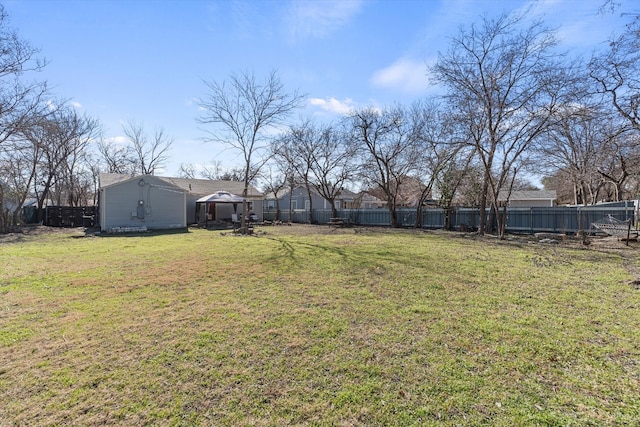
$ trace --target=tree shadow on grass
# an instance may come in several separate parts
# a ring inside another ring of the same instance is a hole
[[[322,256],[322,254],[338,255],[340,257],[345,261],[348,257],[343,249],[332,245],[324,245],[305,242],[290,242],[285,239],[274,237],[265,237],[268,239],[280,244],[278,251],[268,260],[273,262],[278,263],[285,259],[294,262],[299,259],[296,254],[297,250],[304,248],[318,251],[318,256]]]

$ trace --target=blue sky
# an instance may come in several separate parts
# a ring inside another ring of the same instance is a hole
[[[222,81],[235,72],[250,71],[260,78],[275,69],[287,89],[307,94],[306,107],[300,115],[329,119],[354,107],[390,105],[395,102],[408,103],[433,93],[426,76],[427,65],[434,62],[439,51],[444,51],[460,26],[477,22],[482,14],[492,16],[531,7],[531,17],[542,18],[547,25],[556,29],[563,49],[584,56],[606,45],[605,40],[620,29],[631,18],[620,15],[638,8],[634,1],[622,0],[622,7],[614,13],[598,14],[604,0],[314,0],[211,1],[115,0],[11,0],[3,3],[13,25],[22,37],[41,50],[42,55],[51,61],[38,78],[46,79],[60,98],[71,99],[79,110],[101,120],[108,138],[122,139],[122,124],[131,119],[143,123],[148,133],[161,126],[175,141],[164,175],[176,175],[180,163],[208,164],[217,159],[230,168],[240,161],[233,151],[202,141],[205,134],[196,120],[199,114],[197,99],[207,93],[203,81]]]

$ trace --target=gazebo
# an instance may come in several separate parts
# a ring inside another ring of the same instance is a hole
[[[225,191],[217,191],[215,193],[202,197],[196,201],[196,212],[199,216],[200,208],[204,203],[205,209],[204,222],[207,227],[209,220],[216,221],[220,219],[216,217],[216,204],[231,204],[233,208],[233,214],[237,213],[237,205],[244,202],[244,198]],[[202,218],[198,218],[199,224],[202,220]]]

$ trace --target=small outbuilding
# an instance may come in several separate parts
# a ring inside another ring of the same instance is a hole
[[[109,231],[144,229],[163,229],[186,228],[187,224],[187,211],[186,207],[187,193],[184,189],[158,177],[150,175],[132,176],[113,174],[100,174],[99,203],[99,224],[102,230]]]

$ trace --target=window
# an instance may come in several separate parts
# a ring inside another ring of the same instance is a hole
[[[309,200],[305,200],[305,204],[304,209],[308,211],[309,209],[310,211],[310,202]]]
[[[294,210],[298,209],[297,208],[297,200],[292,200],[291,203],[291,208]]]
[[[335,208],[337,209],[341,209],[341,201],[335,201]]]
[[[276,208],[276,205],[275,200],[269,200],[268,199],[267,204],[266,208],[269,210],[272,210]]]

